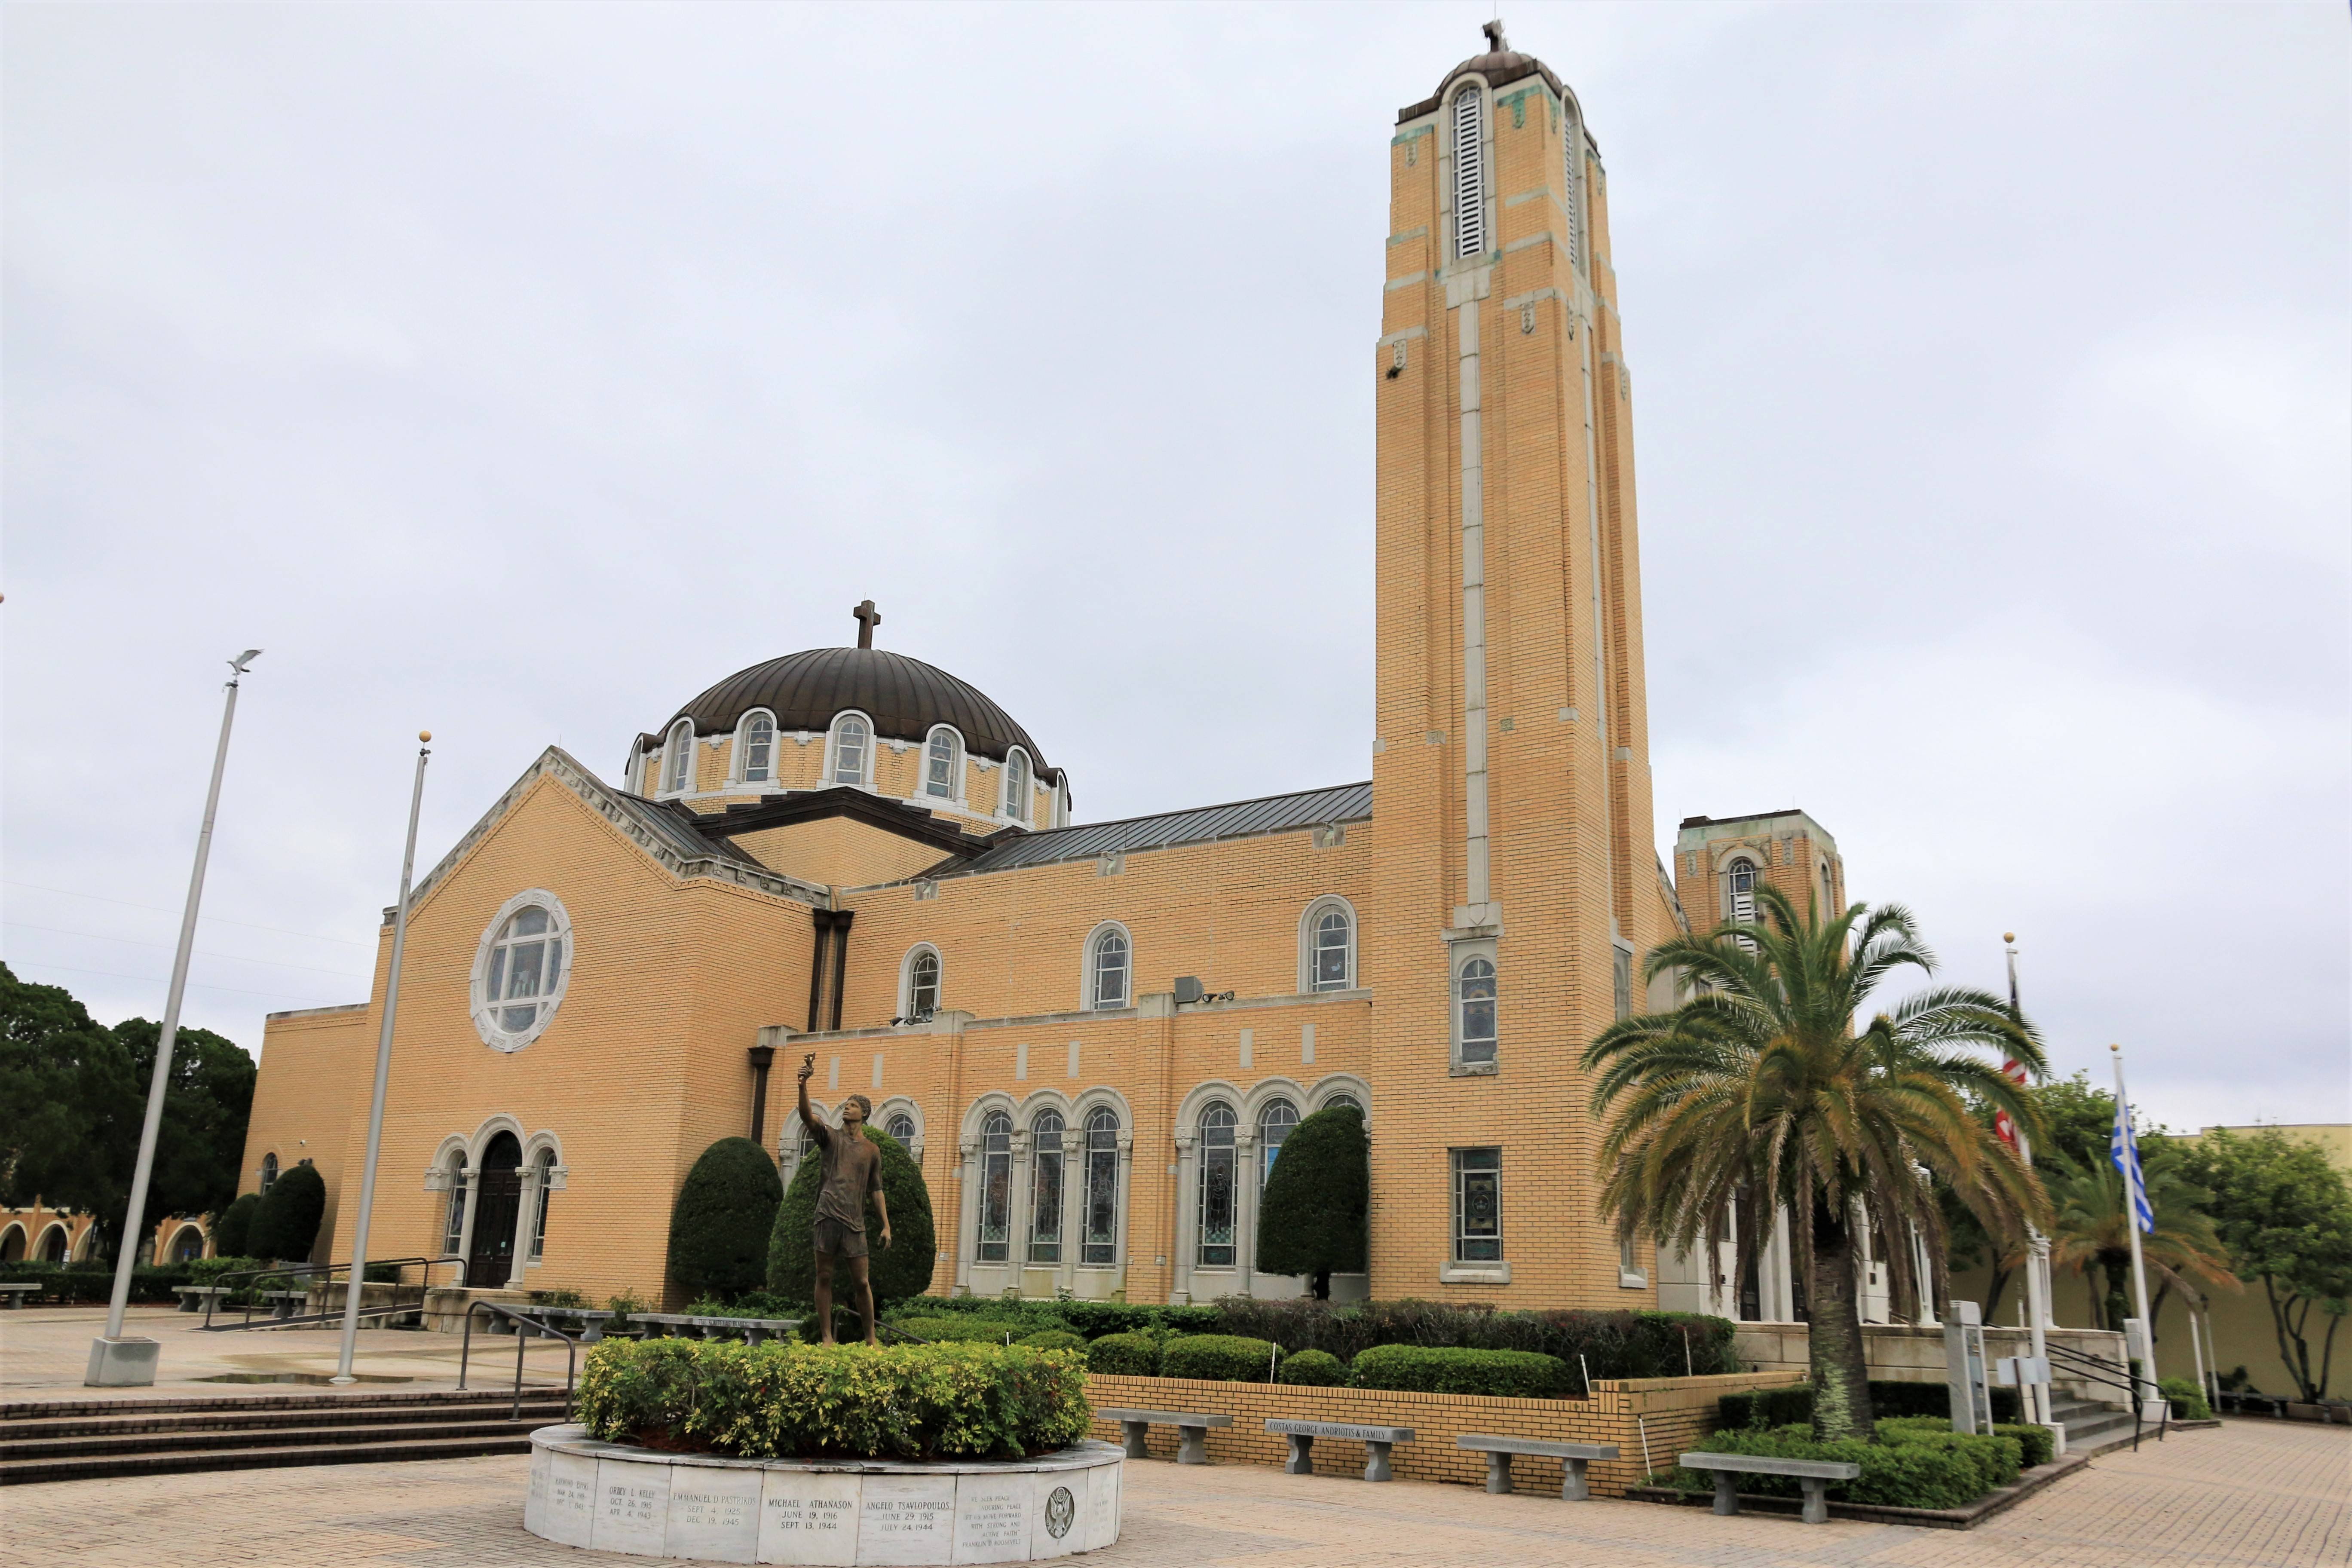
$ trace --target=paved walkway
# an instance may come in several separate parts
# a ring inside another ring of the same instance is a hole
[[[1373,1485],[1249,1467],[1130,1463],[1122,1542],[1080,1561],[1108,1568],[1450,1568],[1572,1565],[1576,1568],[1937,1568],[1950,1564],[2057,1568],[2298,1568],[2352,1560],[2352,1432],[2305,1424],[2236,1421],[2109,1456],[1974,1532],[1955,1532],[1843,1522],[1813,1527],[1778,1518],[1718,1519],[1701,1510],[1608,1500],[1576,1504],[1423,1483]],[[0,1492],[0,1564],[377,1564],[440,1568],[530,1563],[614,1568],[653,1561],[558,1547],[526,1534],[519,1525],[529,1460],[521,1457],[396,1465],[351,1466],[48,1484]]]

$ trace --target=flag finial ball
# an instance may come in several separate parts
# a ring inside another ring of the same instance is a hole
[[[2008,931],[2003,933],[2003,939],[2005,942],[2014,943],[2017,935],[2012,931]]]
[[[429,742],[432,738],[431,732],[427,731],[420,731],[418,736],[419,742]]]
[[[2111,1053],[2120,1053],[2120,1044],[2111,1044],[2110,1047]]]

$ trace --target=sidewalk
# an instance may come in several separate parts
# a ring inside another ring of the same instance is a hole
[[[2146,1568],[2158,1563],[2232,1568],[2336,1568],[2352,1555],[2352,1432],[2301,1424],[2237,1421],[2096,1458],[2087,1469],[1971,1532],[1838,1522],[1822,1526],[1623,1501],[1574,1503],[1407,1481],[1378,1486],[1245,1466],[1182,1467],[1148,1460],[1127,1465],[1125,1534],[1117,1546],[1076,1561],[1108,1568]],[[480,1568],[518,1563],[623,1568],[657,1561],[557,1547],[520,1530],[528,1459],[512,1458],[58,1483],[7,1491],[0,1564],[147,1568],[155,1563],[372,1564],[413,1568]]]

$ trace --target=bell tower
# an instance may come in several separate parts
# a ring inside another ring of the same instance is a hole
[[[1672,924],[1652,833],[1627,370],[1611,265],[1605,174],[1576,97],[1543,61],[1511,50],[1493,22],[1487,50],[1448,71],[1433,95],[1401,110],[1390,146],[1391,201],[1381,331],[1372,365],[1377,413],[1377,679],[1374,808],[1382,868],[1363,931],[1385,1091],[1374,1149],[1373,1293],[1633,1307],[1655,1299],[1645,1248],[1623,1257],[1592,1208],[1597,1137],[1577,1056],[1631,1000],[1639,958]]]

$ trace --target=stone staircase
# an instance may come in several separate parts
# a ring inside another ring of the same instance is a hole
[[[258,1468],[451,1458],[528,1452],[530,1430],[565,1420],[563,1391],[525,1387],[518,1421],[512,1387],[503,1391],[330,1394],[0,1404],[0,1485]]]
[[[2063,1426],[2068,1454],[2094,1454],[2131,1441],[2134,1435],[2133,1415],[2127,1406],[2090,1402],[2061,1390],[2053,1390],[2052,1418]],[[2145,1434],[2153,1436],[2152,1428]]]

